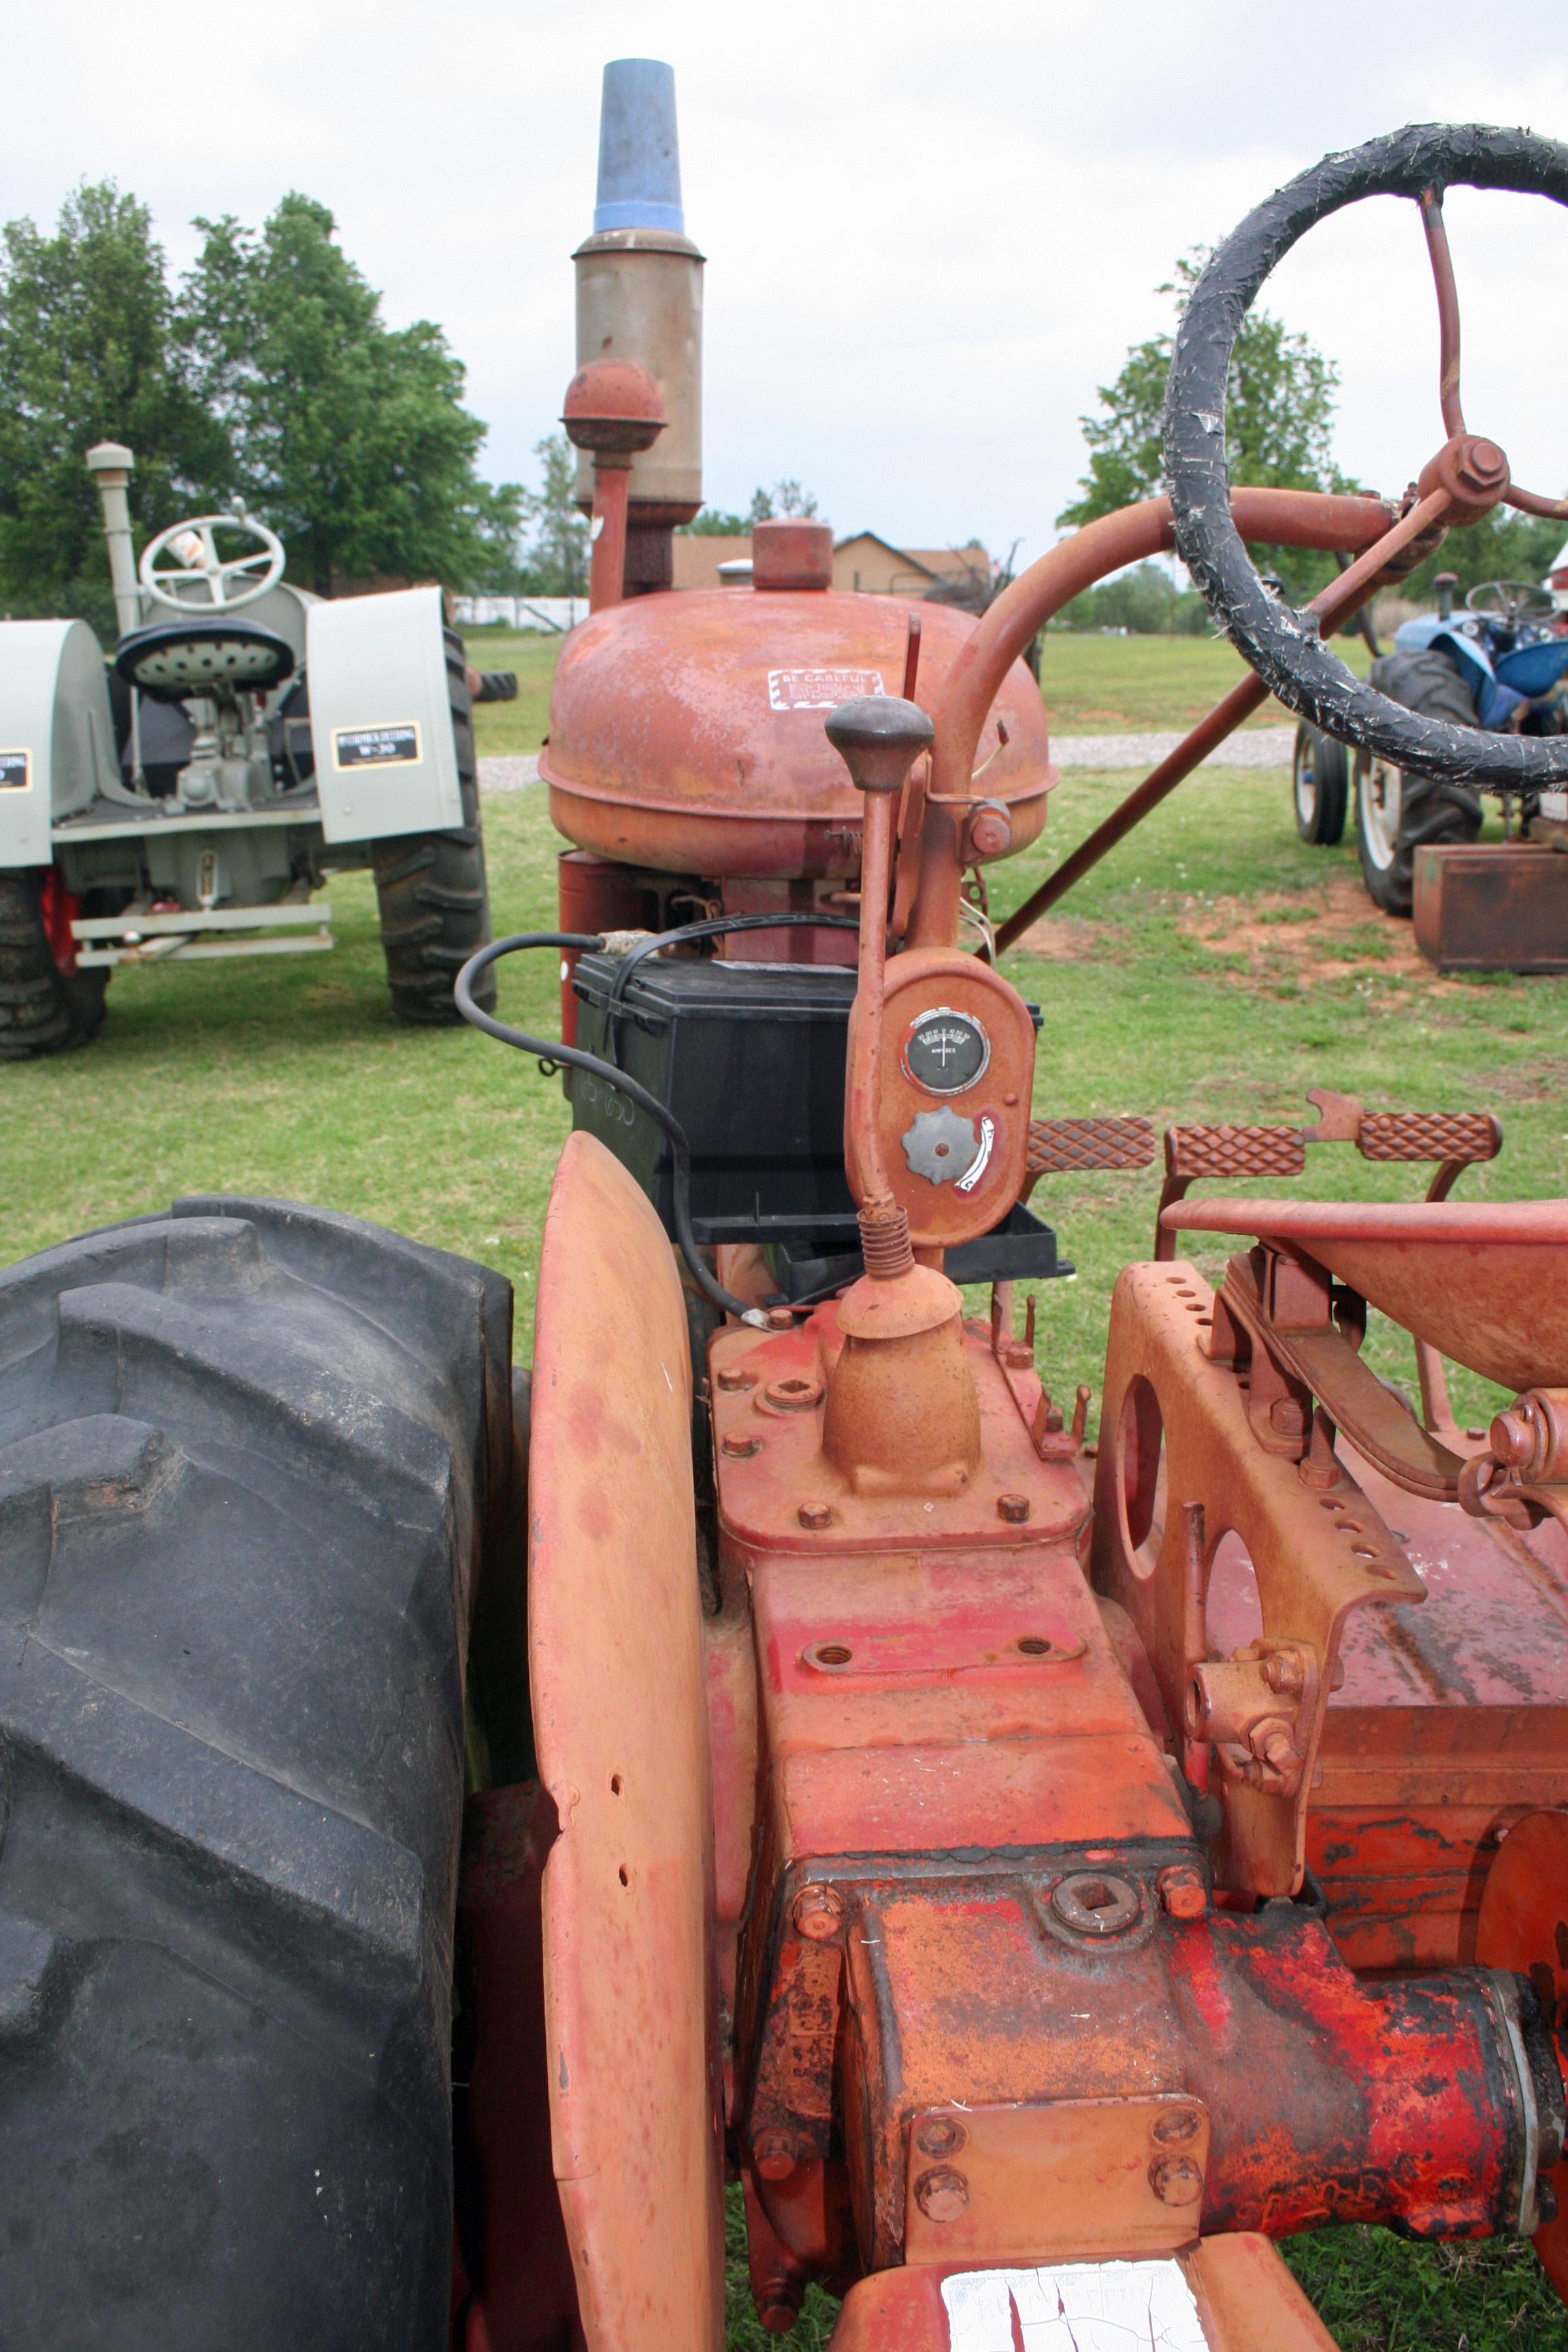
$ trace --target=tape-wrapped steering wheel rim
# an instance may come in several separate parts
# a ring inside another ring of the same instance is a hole
[[[1243,318],[1278,262],[1315,223],[1367,196],[1390,194],[1418,200],[1425,189],[1459,185],[1542,195],[1568,207],[1568,146],[1527,131],[1479,126],[1415,125],[1323,159],[1257,207],[1214,253],[1186,304],[1170,370],[1163,418],[1163,446],[1178,551],[1216,621],[1280,701],[1330,736],[1426,775],[1517,793],[1568,782],[1568,739],[1494,734],[1410,712],[1358,680],[1304,619],[1268,593],[1248,557],[1230,516],[1224,422],[1226,391],[1232,352]]]

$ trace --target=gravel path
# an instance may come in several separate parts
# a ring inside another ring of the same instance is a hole
[[[1051,736],[1051,760],[1061,769],[1096,770],[1151,769],[1185,740],[1182,734],[1148,732],[1098,736]],[[1279,725],[1239,730],[1202,763],[1234,769],[1275,768],[1290,765],[1295,737],[1294,725]]]
[[[1147,732],[1110,735],[1052,736],[1051,757],[1059,769],[1101,772],[1152,769],[1184,739],[1177,733]],[[1279,725],[1241,730],[1202,763],[1233,769],[1273,769],[1290,765],[1295,732],[1293,726]],[[482,758],[479,764],[481,788],[486,793],[516,791],[538,782],[538,756],[512,756]]]

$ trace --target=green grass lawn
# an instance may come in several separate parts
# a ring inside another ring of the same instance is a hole
[[[1183,729],[1192,726],[1247,674],[1245,663],[1226,640],[1210,636],[1116,636],[1047,631],[1042,644],[1040,682],[1052,731],[1068,735]],[[1333,647],[1359,675],[1364,676],[1372,658],[1361,637],[1336,638]],[[1247,724],[1278,726],[1292,715],[1270,698]]]
[[[1464,1180],[1462,1195],[1529,1198],[1563,1192],[1568,1107],[1568,982],[1504,978],[1439,982],[1414,959],[1408,928],[1379,916],[1360,894],[1353,849],[1310,851],[1296,840],[1284,776],[1209,771],[1184,787],[1071,897],[1007,970],[1044,1013],[1035,1099],[1041,1113],[1146,1112],[1157,1120],[1304,1120],[1308,1087],[1324,1084],[1384,1106],[1497,1108],[1507,1136],[1500,1160]],[[328,1203],[499,1266],[520,1292],[518,1353],[527,1356],[542,1213],[568,1108],[532,1064],[469,1031],[405,1032],[390,1018],[369,877],[333,882],[335,953],[262,962],[154,968],[114,977],[101,1040],[73,1056],[0,1068],[0,1264],[191,1191],[255,1192]],[[1378,2231],[1343,2231],[1302,2243],[1290,2256],[1348,2352],[1568,2352],[1568,2324],[1528,2258],[1514,2248],[1413,2249]],[[1040,1354],[1054,1391],[1098,1381],[1111,1282],[1120,1265],[1149,1250],[1157,1181],[1152,1171],[1043,1181],[1033,1205],[1057,1225],[1077,1278],[1039,1286]],[[1152,656],[1192,665],[1179,673],[1202,708],[1225,685],[1210,642],[1078,639],[1047,646],[1047,698],[1095,730],[1188,717],[1154,702]],[[542,792],[488,798],[485,823],[497,932],[553,923],[555,849]],[[1043,843],[996,876],[996,908],[1005,914],[1136,779],[1073,774],[1058,787]],[[524,700],[479,712],[484,751],[536,749],[552,642],[471,634],[479,666],[529,668]],[[1305,1190],[1370,1197],[1411,1197],[1419,1179],[1336,1148],[1315,1155]],[[548,953],[503,968],[502,1014],[555,1034],[557,968]],[[1385,1329],[1372,1339],[1380,1369],[1409,1381],[1408,1350]],[[819,2297],[790,2342],[820,2352],[831,2316]],[[731,2345],[761,2345],[743,2286],[736,2285]],[[1479,1382],[1456,1383],[1467,1416],[1485,1408]],[[1219,1249],[1194,1254],[1217,1272]]]

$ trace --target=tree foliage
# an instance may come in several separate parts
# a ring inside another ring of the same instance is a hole
[[[331,213],[305,195],[287,195],[258,232],[230,219],[199,223],[205,243],[188,278],[173,287],[145,206],[108,183],[81,186],[67,200],[52,235],[22,219],[0,231],[0,605],[15,614],[82,614],[107,630],[112,614],[95,489],[82,460],[95,440],[122,440],[134,451],[131,513],[141,541],[184,513],[218,507],[237,493],[286,540],[292,579],[325,593],[370,577],[439,580],[455,589],[510,585],[521,491],[482,482],[474,463],[486,428],[462,406],[464,371],[432,322],[393,331],[381,317],[379,297],[338,246]]]
[[[1226,406],[1226,453],[1231,484],[1340,491],[1352,488],[1333,461],[1331,445],[1338,370],[1309,341],[1268,313],[1253,310],[1242,320],[1234,349]],[[1166,332],[1132,347],[1114,384],[1099,388],[1100,414],[1080,419],[1090,458],[1079,497],[1058,516],[1058,523],[1078,525],[1166,490],[1162,444],[1162,414],[1174,335]],[[1291,599],[1301,602],[1332,575],[1332,559],[1307,551],[1271,547],[1251,551],[1261,566],[1278,573]],[[1202,254],[1177,261],[1175,277],[1156,290],[1174,297],[1178,317],[1201,272]]]
[[[575,455],[563,432],[556,432],[537,443],[534,453],[542,464],[542,483],[539,490],[522,492],[522,513],[532,535],[523,552],[521,585],[524,592],[539,595],[581,596],[586,593],[589,523],[575,504]]]
[[[229,441],[232,486],[287,541],[292,578],[323,594],[374,577],[431,578],[462,588],[510,586],[521,492],[514,486],[489,487],[477,477],[474,463],[487,428],[461,406],[465,373],[438,327],[425,320],[395,331],[382,320],[379,297],[336,242],[335,220],[325,205],[298,193],[287,194],[258,232],[230,217],[198,223],[205,240],[175,310],[196,390]]]
[[[123,440],[137,455],[129,493],[133,524],[143,541],[185,512],[210,503],[227,471],[226,437],[191,386],[160,246],[153,239],[148,208],[106,184],[80,187],[66,201],[52,236],[23,218],[0,230],[0,608],[16,616],[82,614],[110,633],[113,613],[96,488],[83,461],[88,448],[103,439]]]
[[[1205,599],[1194,590],[1179,590],[1166,571],[1154,562],[1143,562],[1074,597],[1049,625],[1078,631],[1122,631],[1135,635],[1205,635],[1212,626]]]

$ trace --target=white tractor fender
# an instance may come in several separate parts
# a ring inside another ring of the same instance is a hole
[[[461,827],[464,819],[449,694],[440,589],[428,587],[311,603],[306,614],[306,663],[312,744],[325,841],[331,845]]]
[[[100,793],[114,793],[121,784],[102,651],[90,626],[79,620],[26,620],[0,623],[0,869],[46,866],[52,863],[51,824],[86,808]]]

